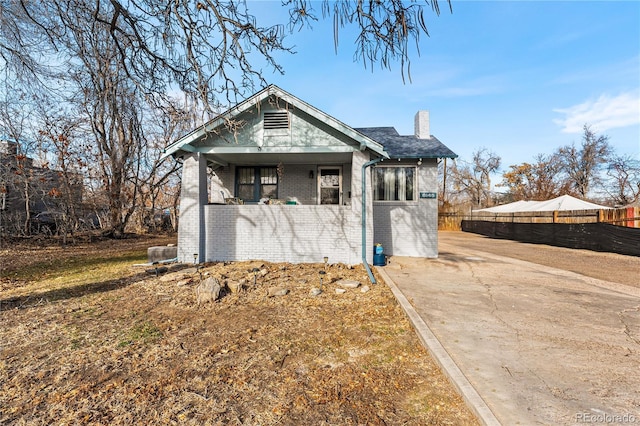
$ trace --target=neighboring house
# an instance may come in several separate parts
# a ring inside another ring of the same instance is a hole
[[[401,136],[391,127],[354,129],[279,88],[271,85],[168,146],[164,152],[183,162],[178,243],[178,259],[184,262],[227,261],[258,259],[275,262],[322,262],[325,256],[332,262],[356,263],[372,261],[374,243],[382,244],[387,255],[437,257],[437,163],[439,158],[456,158],[455,154],[429,133],[429,114],[424,110],[415,116],[416,135]]]
[[[63,185],[60,171],[42,167],[35,166],[33,159],[19,153],[17,142],[7,137],[0,136],[0,234],[11,234],[23,232],[28,215],[33,225],[34,219],[46,220],[48,229],[58,224],[55,218],[61,215],[65,209],[60,204],[69,200],[79,207],[82,200],[82,185],[80,177],[70,188],[71,193],[62,199],[60,196]],[[38,232],[40,227],[34,227],[33,232]]]

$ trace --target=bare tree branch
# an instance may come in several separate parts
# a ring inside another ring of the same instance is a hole
[[[581,198],[586,199],[589,195],[589,191],[595,186],[601,183],[601,179],[598,173],[604,164],[606,164],[612,151],[608,141],[608,136],[600,135],[599,137],[586,123],[583,129],[584,131],[581,146],[578,148],[573,144],[559,148],[557,153],[562,160],[563,170],[568,176],[576,192]]]

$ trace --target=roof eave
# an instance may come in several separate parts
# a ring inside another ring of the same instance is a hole
[[[392,159],[396,159],[394,160],[403,159],[439,159],[444,158],[453,159],[458,158],[458,155],[456,154],[435,155],[431,154],[420,155],[416,154],[409,154],[411,155],[391,156],[388,158]]]

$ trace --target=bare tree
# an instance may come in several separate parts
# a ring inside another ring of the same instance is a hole
[[[2,91],[3,98],[0,102],[0,136],[3,140],[0,155],[0,188],[2,195],[1,225],[4,232],[13,232],[23,234],[29,234],[33,203],[37,190],[37,181],[32,171],[33,160],[29,157],[35,149],[34,136],[29,124],[32,119],[32,111],[29,105],[29,94],[21,90],[8,90],[10,75],[6,69],[4,74],[0,74],[0,84],[4,84],[6,89]]]
[[[496,172],[500,168],[501,159],[498,155],[486,148],[480,148],[473,152],[473,158],[471,163],[459,164],[458,160],[451,169],[451,179],[456,190],[466,195],[475,207],[485,207],[492,204],[491,191],[491,174]]]
[[[570,193],[571,184],[562,172],[563,166],[561,159],[558,155],[548,155],[540,154],[535,157],[535,163],[525,163],[510,166],[510,170],[503,173],[503,181],[496,186],[507,187],[511,201],[524,200],[545,200],[562,195]]]
[[[110,229],[113,235],[121,236],[134,210],[139,207],[141,182],[149,179],[149,174],[161,171],[146,153],[153,138],[145,135],[144,115],[149,106],[165,108],[169,103],[169,92],[177,90],[202,106],[203,115],[217,112],[267,84],[265,76],[267,71],[284,72],[276,60],[277,54],[292,51],[284,42],[288,32],[306,29],[318,18],[333,19],[336,49],[339,30],[349,25],[359,27],[355,57],[367,66],[378,63],[385,68],[399,62],[403,78],[410,75],[409,60],[412,50],[410,42],[414,40],[417,52],[420,35],[428,35],[425,14],[427,7],[439,15],[438,1],[412,2],[393,0],[361,2],[323,0],[315,12],[314,3],[304,0],[287,0],[282,3],[290,12],[290,22],[264,26],[251,14],[246,1],[193,0],[51,0],[47,2],[0,0],[0,60],[14,86],[20,84],[57,102],[70,104],[69,110],[81,111],[88,124],[92,140],[83,140],[83,146],[93,154],[97,165],[91,172],[96,173],[108,200]],[[159,178],[155,185],[168,180]]]
[[[451,207],[453,199],[452,198],[452,194],[453,190],[452,185],[452,181],[448,177],[450,166],[447,165],[447,160],[446,158],[438,162],[438,183],[439,189],[438,194],[439,208],[445,210]]]
[[[67,234],[73,234],[78,227],[81,217],[82,187],[86,169],[88,165],[79,151],[82,146],[76,142],[78,138],[82,138],[82,131],[83,119],[51,105],[38,105],[39,117],[38,123],[40,127],[38,138],[39,150],[43,155],[41,162],[43,179],[47,180],[45,188],[47,192],[44,204],[55,222],[57,231],[63,238],[63,244],[66,243]]]
[[[156,231],[158,227],[167,227],[174,228],[173,219],[175,215],[175,206],[179,199],[180,176],[177,172],[182,165],[177,162],[163,161],[162,156],[163,148],[168,145],[180,135],[186,133],[191,120],[190,114],[178,102],[161,109],[149,110],[144,122],[146,130],[145,135],[146,140],[144,144],[148,149],[139,151],[137,160],[138,168],[135,178],[135,184],[139,189],[140,221],[139,226],[147,231]],[[172,111],[167,115],[166,111]]]
[[[440,8],[437,0],[425,1],[424,4],[399,0],[383,1],[330,1],[324,0],[321,4],[321,17],[332,19],[334,24],[334,42],[336,50],[338,49],[339,33],[340,29],[355,24],[359,31],[355,43],[354,60],[362,62],[365,67],[378,63],[382,68],[390,68],[393,62],[400,62],[402,78],[411,80],[410,67],[410,41],[415,42],[415,47],[419,54],[419,41],[422,34],[429,36],[423,7],[427,4],[436,15],[440,15]],[[287,0],[282,3],[290,8],[290,28],[301,27],[305,24],[311,26],[311,21],[318,19],[312,7],[312,2],[305,0]],[[447,1],[451,12],[451,2]]]
[[[420,35],[428,35],[424,8],[430,8],[437,16],[440,12],[438,1],[410,2],[391,0],[361,2],[324,0],[318,3],[320,11],[314,10],[314,2],[306,0],[284,0],[282,6],[289,10],[290,22],[264,26],[251,14],[245,1],[192,0],[127,0],[90,1],[84,0],[53,0],[46,2],[30,2],[3,0],[0,4],[0,56],[18,72],[42,76],[45,71],[41,60],[44,51],[53,48],[59,54],[65,55],[65,46],[61,44],[69,29],[75,29],[82,22],[73,20],[82,9],[87,11],[85,18],[95,28],[102,27],[114,49],[114,60],[121,64],[125,76],[144,92],[162,98],[173,84],[214,111],[220,104],[219,94],[226,101],[233,101],[260,86],[266,85],[263,68],[283,72],[275,57],[276,52],[293,52],[284,42],[288,27],[290,32],[311,27],[318,18],[332,19],[334,23],[334,41],[337,49],[339,29],[349,25],[359,28],[354,56],[364,64],[378,63],[385,68],[399,61],[403,76],[410,71],[411,40],[419,54]]]
[[[623,206],[632,204],[640,200],[640,161],[634,159],[628,155],[622,155],[613,157],[608,165],[606,174],[608,178],[606,189],[614,204]]]
[[[113,93],[105,98],[98,96],[93,103],[87,103],[87,113],[90,114],[93,134],[97,143],[96,159],[101,172],[100,176],[108,196],[110,225],[113,236],[118,237],[123,236],[127,224],[136,207],[138,187],[134,185],[128,187],[126,183],[134,181],[138,171],[136,161],[140,151],[143,147],[139,144],[143,139],[142,129],[140,125],[140,118],[131,97],[127,103],[127,97],[120,93],[121,97]],[[115,89],[118,93],[121,89]]]
[[[579,197],[586,199],[590,190],[601,182],[599,172],[603,166],[607,163],[612,151],[608,141],[608,136],[602,135],[598,136],[586,123],[583,128],[583,134],[581,146],[577,147],[573,144],[559,148],[556,153],[561,159],[564,173],[566,173],[570,181],[573,188]]]
[[[19,143],[12,139],[3,141],[2,153],[0,153],[0,191],[2,198],[2,231],[28,235],[30,231],[30,222],[33,211],[32,209],[37,190],[37,176],[33,173],[32,160],[23,153]]]

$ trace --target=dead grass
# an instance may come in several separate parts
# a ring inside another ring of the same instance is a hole
[[[335,292],[337,279],[345,278],[368,282],[364,268],[330,264],[324,282],[326,291],[314,298],[308,292],[319,285],[318,272],[324,265],[300,264],[237,263],[208,265],[202,272],[228,282],[247,278],[250,288],[240,293],[225,292],[220,301],[197,307],[193,288],[200,280],[199,272],[187,269],[156,277],[129,266],[145,258],[137,243],[74,251],[65,262],[63,253],[57,253],[51,267],[31,281],[26,271],[3,270],[0,321],[0,424],[232,424],[245,425],[354,424],[466,425],[478,423],[421,345],[386,285],[373,285],[368,293],[353,288],[338,296]],[[267,297],[267,288],[278,285],[290,289],[288,296]],[[253,288],[253,267],[266,270]],[[82,259],[91,259],[98,252],[103,261],[93,261],[88,269]],[[7,260],[16,253],[2,252],[2,261]]]

